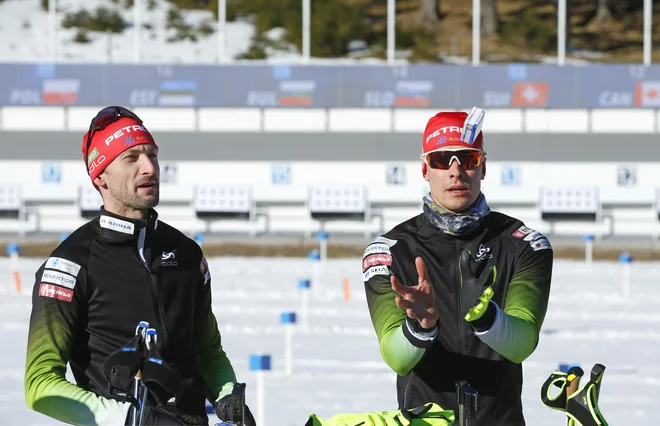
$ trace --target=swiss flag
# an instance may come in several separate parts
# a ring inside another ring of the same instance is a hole
[[[634,106],[647,107],[660,107],[660,81],[645,81],[643,82],[638,82],[636,86],[634,102]]]
[[[512,100],[512,106],[526,107],[530,106],[539,107],[543,107],[547,105],[549,89],[549,84],[546,82],[519,82],[514,84]]]

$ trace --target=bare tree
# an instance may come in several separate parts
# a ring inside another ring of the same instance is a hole
[[[429,29],[433,29],[438,23],[440,19],[440,4],[439,0],[421,0],[419,12],[419,16],[420,24],[424,27]]]
[[[483,12],[483,30],[485,35],[490,36],[498,33],[499,29],[499,17],[497,11],[497,0],[486,0],[485,5]]]

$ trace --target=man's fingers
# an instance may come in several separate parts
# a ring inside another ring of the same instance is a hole
[[[392,275],[390,280],[391,282],[393,292],[394,291],[402,296],[406,297],[406,296],[411,294],[411,292],[409,288],[401,284],[395,275]]]
[[[413,302],[397,296],[395,299],[397,307],[408,310],[408,309],[412,309],[413,305],[414,305]]]
[[[424,281],[427,280],[427,269],[424,260],[420,257],[416,257],[415,261],[415,265],[417,270],[418,278],[418,284],[420,284]]]

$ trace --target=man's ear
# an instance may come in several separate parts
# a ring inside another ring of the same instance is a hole
[[[107,182],[105,178],[105,172],[101,172],[95,179],[94,177],[93,184],[98,188],[96,189],[101,188],[107,189]]]
[[[482,174],[481,179],[484,180],[486,175],[486,164],[487,163],[483,162],[482,167],[483,167],[482,170]]]

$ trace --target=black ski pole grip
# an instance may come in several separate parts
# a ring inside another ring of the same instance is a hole
[[[238,426],[245,426],[245,393],[246,383],[236,383],[232,391],[232,395],[238,400],[238,405],[237,410],[239,411],[235,413],[238,422]]]
[[[466,419],[475,420],[478,407],[478,391],[472,387],[468,386],[465,390],[466,406]]]
[[[459,426],[465,426],[465,411],[466,399],[465,390],[469,385],[468,381],[462,380],[458,380],[460,381],[455,382],[456,393],[458,409],[458,422]]]

